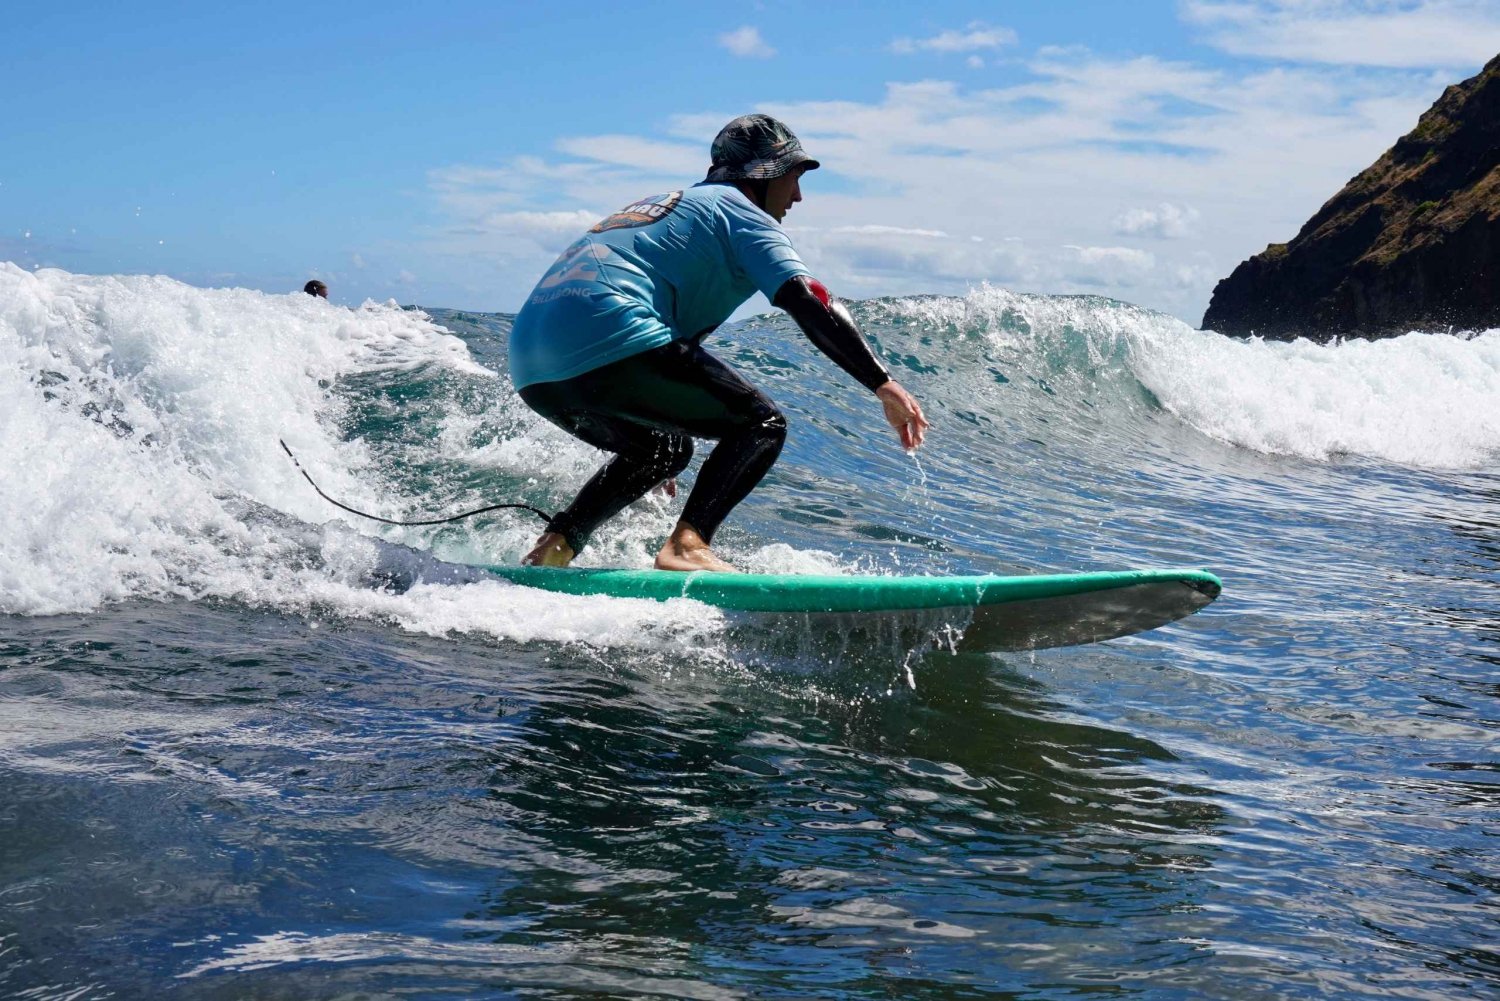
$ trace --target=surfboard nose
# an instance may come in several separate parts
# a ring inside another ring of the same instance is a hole
[[[1102,591],[978,606],[957,648],[966,651],[1006,651],[1029,650],[1097,642],[1153,629],[1194,613],[1216,599],[1223,589],[1219,581],[1206,575],[1200,579],[1147,581]]]

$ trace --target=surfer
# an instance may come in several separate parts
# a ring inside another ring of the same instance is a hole
[[[787,421],[771,399],[702,347],[702,341],[757,290],[790,315],[816,347],[877,397],[905,449],[921,445],[928,423],[917,400],[889,375],[843,305],[808,271],[779,224],[792,205],[802,200],[800,178],[818,165],[787,126],[764,114],[734,118],[714,138],[708,176],[690,189],[642,198],[603,220],[563,252],[534,289],[514,321],[509,343],[511,379],[523,400],[545,418],[592,446],[615,454],[555,517],[522,562],[555,567],[570,564],[596,527],[659,484],[675,490],[675,478],[692,458],[693,437],[717,440],[688,496],[681,518],[657,555],[654,565],[663,570],[734,570],[709,548],[724,517],[760,482],[782,450]]]
[[[328,289],[325,283],[314,279],[307,282],[304,286],[304,293],[325,299],[328,299]]]

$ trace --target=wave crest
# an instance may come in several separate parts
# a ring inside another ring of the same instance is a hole
[[[1029,295],[983,286],[962,297],[920,297],[872,302],[870,317],[888,316],[894,325],[946,328],[955,338],[978,338],[992,351],[1054,386],[1117,386],[1116,406],[1128,406],[1143,388],[1166,411],[1203,434],[1247,449],[1324,461],[1352,454],[1425,468],[1474,469],[1492,465],[1500,451],[1500,329],[1463,336],[1415,332],[1379,341],[1286,342],[1232,338],[1196,329],[1173,317],[1102,297]]]

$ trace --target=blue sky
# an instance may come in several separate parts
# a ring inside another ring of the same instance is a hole
[[[335,302],[393,299],[433,306],[513,311],[556,253],[596,218],[640,196],[700,180],[713,134],[731,116],[757,109],[784,118],[822,162],[785,224],[812,269],[843,296],[960,292],[984,282],[1021,291],[1105,294],[1198,321],[1216,280],[1268,242],[1288,240],[1318,206],[1408,129],[1441,92],[1500,52],[1500,0],[1186,0],[1182,2],[758,3],[543,4],[455,2],[417,5],[377,2],[353,4],[51,3],[9,15],[0,79],[0,260],[85,273],[163,273],[194,284],[292,291],[313,275],[329,282]]]

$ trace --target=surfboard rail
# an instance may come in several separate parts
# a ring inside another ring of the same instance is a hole
[[[1150,569],[1062,574],[938,576],[751,574],[618,569],[497,566],[487,570],[518,585],[577,595],[602,595],[664,601],[686,597],[732,612],[812,616],[888,614],[950,610],[965,621],[963,648],[984,650],[1029,649],[1102,640],[1154,628],[1194,612],[1213,601],[1223,589],[1220,579],[1208,571],[1187,569]]]

